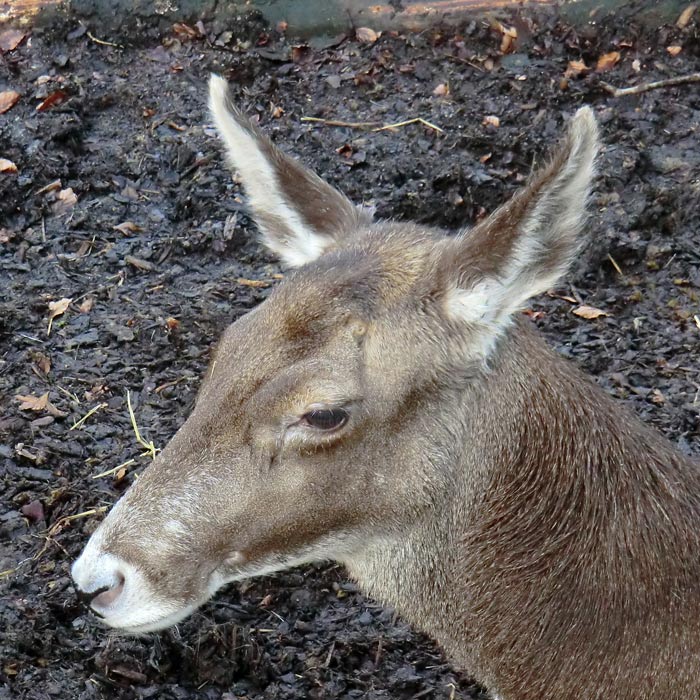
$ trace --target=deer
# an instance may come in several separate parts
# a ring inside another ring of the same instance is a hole
[[[577,700],[603,696],[620,700],[700,698],[700,466],[546,344],[522,310],[528,300],[554,287],[580,253],[599,142],[595,113],[587,105],[577,110],[552,155],[506,203],[471,227],[452,235],[420,224],[374,219],[370,213],[285,153],[236,108],[226,79],[212,74],[209,86],[209,107],[232,167],[238,171],[263,242],[290,270],[262,303],[227,327],[213,352],[192,412],[168,444],[100,523],[71,569],[75,588],[107,626],[135,635],[176,625],[227,583],[328,559],[343,564],[365,594],[396,609],[404,619],[436,640],[452,664],[475,678],[500,700]]]

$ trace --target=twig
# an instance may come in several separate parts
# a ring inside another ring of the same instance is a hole
[[[144,454],[149,454],[153,460],[159,451],[159,449],[155,447],[153,441],[147,441],[142,437],[137,424],[130,397],[130,393],[127,389],[127,401],[128,409],[132,426],[137,442],[147,450]]]
[[[69,431],[75,430],[83,425],[88,418],[99,410],[108,406],[108,403],[100,403],[87,412],[84,416],[73,424],[69,429]]]
[[[310,117],[302,117],[301,122],[309,122],[321,124],[327,126],[354,128],[371,128],[381,124],[381,122],[348,122],[344,121]]]
[[[420,123],[429,128],[441,133],[444,133],[443,129],[420,117],[413,118],[399,122],[390,124],[383,124],[380,122],[350,122],[310,117],[302,117],[300,121],[309,122],[330,126],[364,129],[370,129],[374,132],[393,129],[416,123]]]
[[[112,42],[106,41],[99,39],[92,34],[89,30],[85,30],[87,35],[94,43],[101,45],[113,47],[123,49],[123,46]]]
[[[617,272],[621,277],[624,277],[624,275],[621,268],[614,258],[613,258],[611,254],[608,253],[607,257]]]
[[[635,86],[623,88],[617,88],[612,85],[601,81],[600,84],[605,90],[615,97],[618,97],[627,95],[640,94],[651,90],[675,86],[689,83],[700,82],[700,72],[688,75],[675,77],[663,80],[645,83]]]
[[[440,133],[444,133],[443,129],[435,125],[420,117],[410,119],[392,124],[388,124],[372,130],[375,132],[386,130],[393,129],[409,125],[415,123],[419,123]]]
[[[128,467],[136,461],[134,458],[132,458],[108,470],[102,472],[98,474],[91,476],[92,479],[96,479],[108,476],[117,473],[120,469]]]

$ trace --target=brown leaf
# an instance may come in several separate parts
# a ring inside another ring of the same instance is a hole
[[[305,45],[296,45],[292,47],[291,54],[292,62],[296,64],[304,63],[308,61],[311,55],[309,47]]]
[[[600,309],[590,306],[586,305],[582,305],[573,309],[572,313],[578,316],[588,320],[592,320],[601,317],[610,315],[608,313]]]
[[[566,70],[564,74],[566,78],[575,77],[589,70],[584,61],[580,60],[574,60],[569,62]]]
[[[56,199],[53,204],[52,207],[54,214],[63,214],[73,207],[77,202],[77,197],[71,187],[58,191]]]
[[[79,306],[80,313],[89,313],[93,307],[95,302],[94,297],[88,295]]]
[[[658,389],[653,389],[652,392],[651,401],[656,404],[661,405],[665,403],[666,399],[663,393]]]
[[[49,318],[50,322],[55,318],[65,313],[69,306],[72,301],[72,298],[63,298],[56,301],[49,302],[49,309],[50,313]]]
[[[166,328],[170,331],[177,330],[180,324],[179,320],[173,317],[168,317],[165,321]]]
[[[120,224],[113,226],[113,229],[119,231],[127,236],[130,233],[136,233],[141,231],[144,229],[131,221],[125,221]]]
[[[618,51],[614,51],[602,55],[599,57],[596,66],[596,71],[606,71],[611,69],[619,62],[621,55]]]
[[[37,191],[35,195],[45,194],[61,188],[61,181],[62,180],[58,179],[46,185]]]
[[[381,34],[368,27],[360,27],[356,29],[356,38],[358,42],[365,43],[373,43],[377,41]]]
[[[42,503],[39,500],[35,500],[21,507],[21,512],[26,518],[32,522],[38,522],[45,519],[45,515]]]
[[[51,93],[36,107],[36,111],[41,112],[45,111],[52,107],[60,104],[68,99],[68,94],[62,90],[56,90]]]
[[[7,52],[13,51],[23,41],[26,36],[26,33],[17,29],[9,29],[4,31],[0,32],[0,50]]]
[[[20,93],[16,92],[18,91],[11,90],[0,92],[0,114],[4,114],[16,104],[20,97]]]
[[[154,269],[154,264],[146,260],[131,255],[126,255],[123,260],[128,264],[129,264],[138,269],[145,271],[150,271]]]
[[[17,167],[15,163],[9,160],[4,158],[0,158],[0,173],[17,173],[18,171]]]
[[[39,397],[32,395],[15,395],[15,399],[20,402],[19,410],[29,410],[38,412],[46,409],[48,403],[49,393],[47,392]]]
[[[678,45],[667,46],[666,50],[672,57],[676,57],[682,50],[682,47]]]
[[[66,412],[62,411],[49,401],[48,400],[46,407],[47,412],[56,417],[64,417],[68,415]]]
[[[34,354],[33,358],[35,366],[42,374],[47,375],[50,373],[51,365],[50,358],[41,352],[38,352]]]
[[[689,23],[693,15],[697,5],[691,4],[685,8],[681,14],[676,22],[676,26],[681,29],[685,28]]]
[[[485,126],[492,126],[496,128],[500,126],[500,120],[498,116],[494,115],[486,115],[481,123]]]
[[[200,37],[198,30],[184,23],[175,23],[172,28],[174,33],[182,40],[192,39]]]

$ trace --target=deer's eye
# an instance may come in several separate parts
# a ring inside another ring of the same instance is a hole
[[[339,429],[347,422],[349,415],[347,411],[341,408],[333,408],[331,409],[315,409],[310,411],[303,416],[303,422],[309,426],[322,431],[330,431]]]

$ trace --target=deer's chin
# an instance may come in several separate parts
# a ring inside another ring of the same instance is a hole
[[[147,605],[133,614],[120,615],[116,612],[110,615],[104,615],[101,620],[102,623],[117,630],[122,634],[131,635],[140,635],[164,630],[177,624],[189,616],[199,605],[192,604],[170,612],[166,612],[158,605]]]

